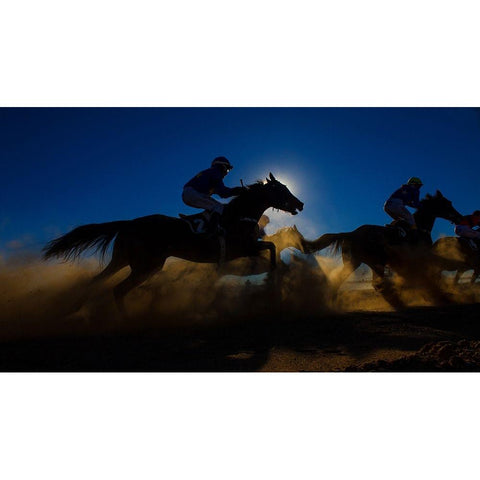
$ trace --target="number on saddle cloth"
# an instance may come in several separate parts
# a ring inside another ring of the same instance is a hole
[[[191,215],[179,214],[180,218],[186,222],[194,234],[195,233],[206,233],[207,220],[205,216],[205,212],[195,214]]]
[[[207,219],[205,214],[207,214],[210,212],[201,212],[201,213],[190,215],[179,214],[180,218],[186,222],[189,226],[193,233],[200,234],[205,234],[214,235],[218,237],[219,245],[219,257],[218,264],[224,264],[226,257],[226,250],[225,233],[223,229],[217,225],[217,231],[210,231],[211,224]]]
[[[218,221],[214,223],[212,213],[207,211],[206,211],[195,214],[189,215],[179,214],[180,218],[186,221],[193,233],[198,234],[207,234],[211,235],[224,233],[222,228],[218,225]]]

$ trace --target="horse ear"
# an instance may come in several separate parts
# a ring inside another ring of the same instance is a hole
[[[438,190],[436,192],[436,196],[440,198],[443,198],[443,194]]]
[[[267,178],[266,177],[266,182],[268,183],[271,181]]]
[[[272,181],[275,181],[276,180],[272,173],[270,171],[269,176]]]
[[[296,224],[295,225],[294,223],[293,228],[297,233],[298,231]]]

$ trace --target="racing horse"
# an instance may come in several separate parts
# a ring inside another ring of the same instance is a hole
[[[431,254],[432,239],[431,233],[436,218],[442,218],[454,222],[459,221],[462,216],[453,206],[451,201],[444,197],[438,189],[435,195],[427,194],[414,214],[415,221],[418,229],[418,235],[414,242],[403,231],[392,225],[384,226],[364,225],[351,232],[333,234],[329,233],[323,235],[313,241],[303,240],[303,245],[306,252],[312,253],[323,249],[331,245],[335,252],[342,251],[343,267],[332,286],[334,296],[343,282],[363,263],[371,267],[373,285],[394,307],[404,306],[394,291],[392,284],[385,274],[385,267],[389,266],[393,271],[410,280],[417,280],[428,284],[426,276],[425,262],[432,259]]]
[[[85,251],[93,248],[104,257],[110,243],[114,240],[111,259],[105,269],[93,278],[92,283],[105,280],[126,266],[130,266],[131,271],[127,278],[114,287],[113,292],[117,306],[122,314],[126,314],[124,300],[127,294],[162,269],[167,258],[172,256],[199,263],[219,263],[241,257],[258,256],[262,250],[270,250],[270,271],[276,267],[275,245],[271,242],[258,240],[258,221],[265,210],[272,207],[295,215],[303,209],[304,204],[270,173],[265,183],[260,181],[248,186],[225,206],[221,221],[224,231],[224,235],[195,233],[187,219],[156,214],[135,219],[80,226],[47,244],[44,249],[44,258],[61,257],[68,261],[77,258]]]

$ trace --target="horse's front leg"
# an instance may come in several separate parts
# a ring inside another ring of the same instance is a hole
[[[256,246],[257,248],[257,255],[260,251],[265,250],[269,249],[270,253],[270,271],[272,271],[276,268],[277,264],[276,253],[276,248],[274,244],[275,243],[264,241],[258,241]]]
[[[470,280],[470,284],[472,285],[475,284],[476,281],[480,275],[480,267],[479,269],[478,267],[474,269],[472,276]]]

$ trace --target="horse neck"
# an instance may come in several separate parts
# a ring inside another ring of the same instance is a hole
[[[225,216],[232,222],[238,221],[242,218],[250,218],[254,219],[258,222],[262,214],[271,206],[261,193],[261,191],[250,191],[225,206]]]
[[[431,233],[435,222],[436,216],[431,213],[427,207],[423,203],[418,210],[413,215],[418,228],[427,232]]]
[[[273,242],[277,247],[279,251],[285,248],[291,247],[300,248],[297,246],[301,245],[301,241],[299,233],[295,232],[291,229],[287,227],[280,230],[276,232],[270,236],[265,237],[264,240]]]

